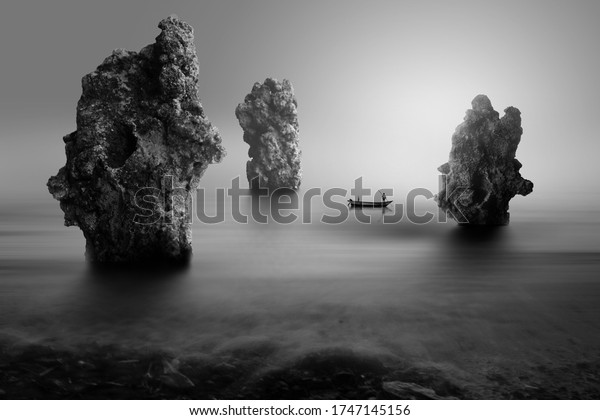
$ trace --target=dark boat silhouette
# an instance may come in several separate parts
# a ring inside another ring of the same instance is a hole
[[[373,207],[371,208],[380,207],[385,207],[390,204],[393,200],[381,201],[366,201],[348,199],[348,205],[352,207]]]

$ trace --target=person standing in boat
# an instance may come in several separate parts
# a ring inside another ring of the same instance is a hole
[[[382,194],[382,202],[385,202],[386,200],[386,195],[384,191]]]

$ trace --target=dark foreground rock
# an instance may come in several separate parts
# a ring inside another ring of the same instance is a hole
[[[494,373],[482,376],[480,370],[472,373],[472,381],[457,380],[452,373],[432,367],[406,364],[387,366],[376,358],[341,349],[317,351],[279,365],[270,354],[258,354],[252,350],[242,353],[179,357],[169,352],[148,349],[140,350],[91,343],[67,349],[59,349],[46,345],[18,345],[0,342],[0,399],[304,399],[333,399],[337,400],[396,399],[402,400],[425,399],[600,399],[600,359],[532,366],[526,369],[494,369]]]
[[[195,189],[208,165],[220,161],[224,153],[218,132],[206,118],[197,93],[198,63],[194,45],[192,27],[175,17],[169,17],[158,24],[162,31],[154,43],[137,52],[116,50],[93,72],[82,78],[83,91],[77,107],[77,130],[65,136],[67,163],[48,182],[49,191],[60,203],[65,215],[65,226],[80,226],[86,239],[86,256],[91,261],[102,263],[186,262],[191,254],[191,233],[186,192]]]
[[[272,190],[280,188],[296,189],[300,186],[301,178],[299,139],[299,127],[297,115],[297,104],[291,83],[284,79],[281,83],[268,77],[263,84],[255,83],[251,92],[245,98],[244,102],[237,106],[235,113],[244,132],[243,140],[250,145],[248,154],[250,159],[247,163],[247,178],[253,187],[260,186]]]
[[[457,127],[452,139],[452,145],[449,161],[437,169],[446,176],[446,180],[437,197],[439,207],[460,223],[475,225],[504,225],[509,223],[509,202],[516,194],[527,195],[533,191],[533,183],[520,175],[521,164],[515,157],[522,133],[520,111],[512,106],[505,109],[505,115],[501,118],[493,108],[489,99],[484,95],[479,95],[472,100],[472,109],[467,110],[464,122]]]

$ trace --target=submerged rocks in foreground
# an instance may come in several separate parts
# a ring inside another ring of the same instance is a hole
[[[265,187],[273,190],[278,188],[295,189],[299,188],[301,180],[299,137],[299,127],[297,115],[297,104],[291,83],[284,79],[281,83],[274,79],[267,78],[263,84],[255,83],[251,92],[245,98],[244,102],[237,106],[235,113],[244,132],[243,140],[250,145],[248,154],[250,159],[247,163],[247,178],[253,187]]]
[[[206,118],[197,94],[198,66],[191,26],[175,17],[168,17],[157,26],[162,30],[154,43],[137,52],[116,50],[93,72],[82,78],[83,91],[77,107],[77,130],[65,136],[67,163],[48,182],[49,191],[60,203],[65,215],[65,226],[80,226],[86,239],[86,255],[89,261],[104,263],[186,262],[191,254],[191,229],[187,218],[186,191],[194,190],[208,165],[220,161],[224,153],[218,131]]]
[[[185,356],[146,346],[142,349],[108,344],[84,343],[57,348],[41,344],[20,345],[13,343],[4,343],[0,336],[0,399],[228,399],[266,400],[281,399],[357,400],[378,399],[384,400],[461,399],[599,399],[600,360],[579,358],[556,363],[546,360],[521,366],[505,366],[497,360],[482,359],[479,363],[486,365],[466,369],[462,375],[446,364],[401,362],[389,366],[360,354],[344,351],[338,353],[301,355],[289,364],[283,364],[270,354],[261,354],[251,349],[236,349],[235,353],[219,353],[212,355]],[[375,403],[370,406],[372,415],[382,415]]]
[[[533,191],[533,183],[523,178],[519,171],[522,165],[515,157],[522,133],[520,111],[512,106],[505,109],[505,115],[501,118],[493,108],[489,99],[484,95],[479,95],[472,100],[472,109],[467,110],[464,122],[457,127],[452,139],[452,145],[449,161],[437,169],[446,177],[445,182],[436,198],[440,207],[461,224],[478,225],[505,225],[509,223],[509,202],[516,194],[527,195]]]

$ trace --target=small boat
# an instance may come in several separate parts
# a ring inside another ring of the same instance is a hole
[[[373,208],[380,207],[385,207],[389,205],[394,200],[380,201],[366,201],[348,199],[348,205],[352,207],[369,207]]]

